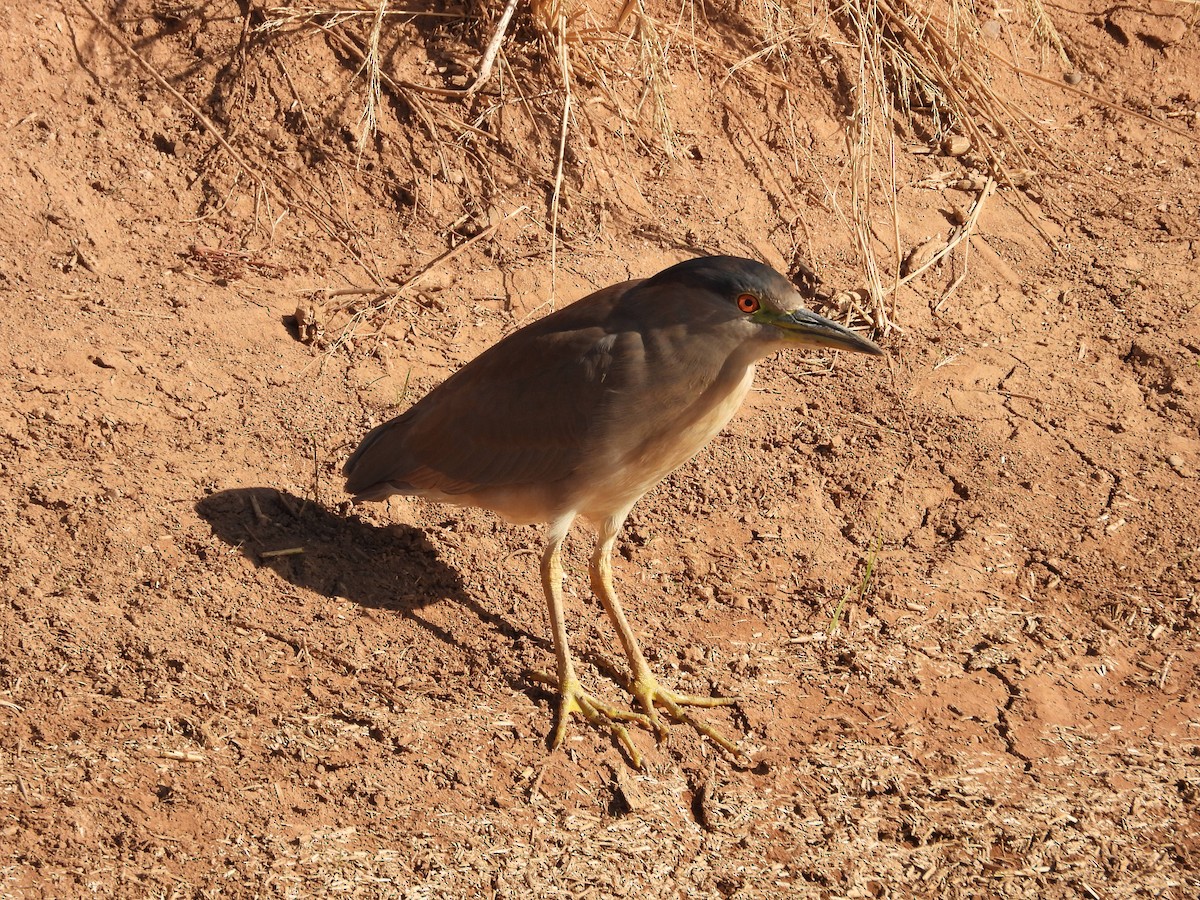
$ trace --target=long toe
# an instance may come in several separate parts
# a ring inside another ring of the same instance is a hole
[[[690,706],[708,708],[731,705],[736,702],[733,698],[700,696],[679,694],[662,686],[652,674],[645,672],[638,677],[631,688],[633,694],[646,713],[652,727],[660,741],[668,736],[669,728],[658,713],[658,707],[662,707],[672,720],[688,725],[701,734],[705,736],[734,756],[741,756],[742,752],[737,745],[704,720],[689,714],[684,707]]]
[[[533,673],[535,678],[558,688],[560,700],[554,731],[550,743],[552,750],[560,747],[565,739],[569,719],[572,714],[578,714],[593,725],[603,730],[608,730],[624,749],[635,767],[641,770],[643,761],[642,756],[633,742],[625,723],[634,723],[648,729],[652,728],[652,721],[649,715],[620,708],[604,701],[583,690],[578,681],[571,680],[560,684],[551,676],[540,673]]]
[[[540,672],[530,672],[531,678],[558,689],[560,701],[550,745],[552,750],[560,747],[565,738],[571,714],[577,714],[598,728],[609,731],[627,753],[635,768],[642,769],[642,756],[633,742],[626,725],[632,723],[653,731],[660,742],[669,736],[669,726],[660,713],[660,707],[672,721],[688,725],[735,757],[743,755],[739,747],[706,721],[688,713],[686,707],[712,708],[736,703],[733,698],[700,696],[680,694],[662,686],[652,674],[645,672],[627,688],[645,712],[636,712],[615,706],[583,690],[579,682],[573,679],[560,683],[554,676]]]

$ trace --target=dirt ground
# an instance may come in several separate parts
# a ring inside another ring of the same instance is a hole
[[[497,104],[493,168],[463,142],[437,145],[418,114],[384,104],[379,139],[358,156],[352,144],[362,101],[352,62],[317,30],[286,32],[248,54],[238,4],[111,3],[104,13],[151,65],[318,211],[255,190],[194,117],[70,2],[0,5],[0,833],[0,896],[21,897],[395,896],[400,897],[1195,897],[1200,891],[1200,480],[1200,54],[1192,3],[1113,8],[1094,0],[1052,9],[1086,91],[1174,125],[1179,135],[1048,84],[997,74],[1052,138],[1039,194],[1002,187],[984,209],[975,239],[896,296],[886,360],[771,358],[731,427],[636,507],[615,562],[618,585],[650,661],[668,685],[740,701],[707,717],[743,742],[750,760],[733,760],[683,726],[661,744],[638,732],[647,767],[635,772],[608,735],[576,722],[562,751],[547,751],[555,700],[529,673],[554,667],[536,562],[542,534],[483,513],[405,500],[352,508],[337,473],[356,440],[508,331],[557,304],[705,250],[755,256],[788,272],[798,250],[839,287],[865,280],[828,190],[846,166],[846,134],[819,53],[787,63],[811,90],[791,94],[788,139],[778,90],[735,76],[720,56],[676,57],[668,102],[684,146],[673,158],[632,138],[583,84],[553,268],[547,222],[555,162],[514,151],[537,118]],[[330,351],[300,340],[290,314],[313,291],[405,276],[524,204],[527,209],[432,273],[379,334]],[[569,543],[568,618],[585,682],[605,697],[627,701],[605,670],[621,653],[585,578],[590,532],[578,525]],[[897,206],[904,247],[950,229],[945,211],[970,199],[933,177],[962,163],[911,149],[899,141]],[[420,22],[395,28],[388,66],[411,81],[437,81],[447,54],[473,66],[483,38],[458,46]],[[705,4],[713,36],[737,58],[749,39],[733,25],[753,4]],[[1006,30],[997,41],[1023,65],[1059,79],[1060,71]],[[431,116],[468,106],[427,99]]]

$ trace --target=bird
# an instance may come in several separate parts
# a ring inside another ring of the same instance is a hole
[[[493,511],[512,524],[546,524],[540,568],[556,662],[555,676],[536,672],[534,677],[557,688],[559,702],[550,748],[561,747],[573,714],[609,731],[640,770],[643,759],[626,726],[634,724],[652,731],[661,743],[670,730],[660,710],[675,723],[685,723],[736,757],[739,746],[686,707],[730,706],[732,698],[682,695],[659,683],[641,650],[614,588],[611,555],[632,506],[651,488],[698,453],[732,418],[752,385],[756,362],[787,348],[825,348],[879,356],[884,352],[874,341],[808,309],[800,292],[785,276],[761,262],[733,256],[704,256],[681,261],[651,276],[605,287],[507,335],[469,362],[401,414],[368,432],[344,465],[345,489],[357,501],[379,501],[396,494]],[[570,649],[563,605],[561,546],[578,516],[591,523],[597,534],[589,566],[590,585],[611,620],[630,667],[626,687],[639,709],[625,709],[583,690]]]

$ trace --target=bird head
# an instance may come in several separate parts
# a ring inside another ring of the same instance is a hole
[[[880,356],[884,352],[871,340],[808,309],[796,287],[782,275],[768,266],[750,259],[728,256],[708,256],[685,261],[666,269],[644,283],[642,287],[672,287],[685,292],[699,304],[718,307],[709,311],[717,314],[722,328],[736,328],[752,340],[776,347],[792,346],[834,349]]]

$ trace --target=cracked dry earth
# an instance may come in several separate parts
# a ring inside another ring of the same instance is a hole
[[[296,340],[286,321],[305,291],[364,279],[338,243],[297,216],[247,239],[255,264],[217,272],[188,248],[234,245],[255,215],[250,197],[198,219],[204,135],[71,7],[37,3],[0,7],[0,199],[0,897],[215,896],[1194,897],[1200,889],[1200,597],[1200,325],[1197,143],[1047,90],[1039,113],[1061,122],[1070,153],[1039,214],[1057,254],[1002,195],[984,210],[961,287],[941,300],[942,281],[901,292],[885,361],[841,358],[829,369],[789,355],[766,361],[743,410],[723,435],[636,507],[615,562],[618,586],[655,671],[682,691],[737,696],[738,706],[705,714],[726,733],[743,735],[750,762],[732,761],[683,727],[662,744],[635,734],[649,764],[636,773],[606,735],[576,723],[562,752],[546,751],[554,700],[528,673],[553,667],[537,570],[540,532],[505,525],[486,513],[405,501],[351,509],[336,472],[359,436],[532,314],[549,295],[544,233],[530,226],[503,260],[477,251],[454,260],[419,304],[406,305],[384,351],[323,354]],[[654,216],[725,248],[787,263],[758,226],[770,212],[763,180],[718,152],[645,185]],[[1164,50],[1095,23],[1100,7],[1062,23],[1113,97],[1145,97],[1196,117],[1200,59],[1193,36]],[[684,254],[618,227],[561,254],[558,297],[655,271]],[[588,685],[608,697],[623,697],[603,669],[620,654],[583,577],[590,537],[578,527],[569,544],[569,625]],[[381,259],[433,258],[439,226],[397,216],[351,184],[353,206]],[[908,187],[899,196],[906,241],[946,229],[936,196]],[[844,237],[814,204],[812,257],[849,279]],[[142,45],[167,69],[190,58],[146,15]],[[732,187],[704,216],[681,205],[696,177]],[[698,142],[718,146],[722,131],[699,118],[685,123]],[[917,184],[932,159],[903,159],[903,185]],[[682,70],[680,97],[712,87]],[[209,51],[237,38],[211,24]],[[836,157],[840,136],[818,146]]]

